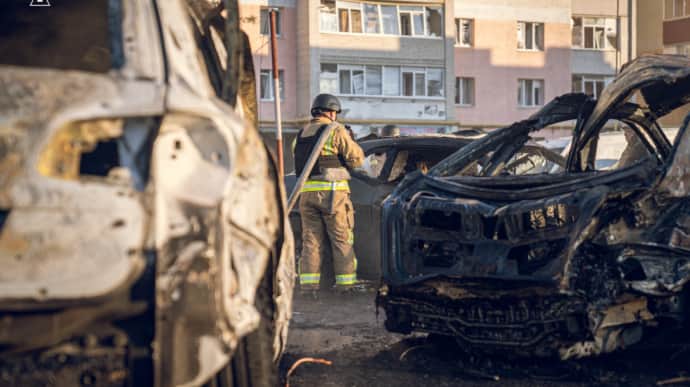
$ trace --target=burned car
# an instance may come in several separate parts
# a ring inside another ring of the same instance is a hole
[[[51,7],[29,8],[27,1],[0,3],[0,313],[0,386],[201,386],[273,386],[276,380],[276,360],[285,344],[294,278],[293,246],[285,209],[283,186],[276,178],[278,170],[258,134],[255,122],[255,88],[247,38],[239,29],[237,1],[223,1],[227,8],[198,1],[82,0],[56,3]]]
[[[637,344],[686,339],[689,313],[688,284],[690,277],[690,117],[686,118],[673,143],[666,138],[656,119],[690,102],[690,62],[686,57],[643,56],[628,64],[596,101],[581,93],[559,96],[528,119],[488,134],[440,162],[426,174],[409,174],[383,204],[382,253],[384,284],[379,291],[377,303],[385,309],[387,329],[396,333],[423,332],[452,337],[471,350],[525,356],[558,356],[563,359],[591,356],[618,350]],[[571,123],[574,129],[564,162],[554,159],[555,165],[534,168],[546,160],[527,155],[524,149],[543,128]],[[600,139],[614,129],[622,130],[627,143],[615,156],[600,146]],[[615,162],[598,163],[613,158]]]
[[[470,142],[475,136],[439,135],[428,134],[413,136],[370,138],[358,141],[366,156],[365,169],[351,171],[352,178],[350,182],[351,198],[355,211],[354,246],[358,262],[358,276],[367,279],[379,279],[381,274],[380,267],[380,234],[381,204],[406,174],[420,169],[424,170],[432,167]],[[297,205],[289,215],[297,246],[299,249],[301,238],[301,219]],[[286,176],[285,183],[289,193],[294,186],[296,179],[294,173]],[[323,270],[325,274],[331,270]],[[323,263],[329,265],[328,260]]]

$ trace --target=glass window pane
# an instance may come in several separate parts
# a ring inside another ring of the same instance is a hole
[[[427,35],[431,36],[438,37],[442,36],[442,25],[443,27],[442,8],[432,7],[426,7],[427,29]]]
[[[423,12],[423,7],[421,6],[402,6],[402,5],[398,8],[400,8],[400,11],[419,12]]]
[[[283,70],[279,70],[279,85],[280,97],[281,101],[284,101],[285,99],[285,93],[284,76],[284,72]]]
[[[320,93],[329,93],[336,94],[338,93],[337,72],[337,64],[327,64],[323,63],[325,64],[321,64],[320,83]]]
[[[518,105],[523,106],[524,104],[524,97],[523,99],[524,91],[524,81],[522,80],[518,80],[518,93],[517,97]]]
[[[428,81],[427,86],[427,96],[443,96],[443,69],[428,69],[427,72]]]
[[[596,97],[598,98],[603,90],[605,86],[605,82],[602,80],[596,82]]]
[[[339,31],[342,32],[348,32],[350,31],[349,26],[349,10],[347,9],[338,9],[339,21]]]
[[[415,14],[413,15],[414,23],[414,34],[419,36],[420,35],[424,35],[424,21],[423,14]]]
[[[594,41],[595,45],[594,48],[600,49],[604,49],[605,47],[605,29],[601,27],[596,27],[594,33],[595,34]]]
[[[525,80],[525,105],[528,106],[532,106],[534,103],[533,99],[532,86],[532,80]]]
[[[414,73],[408,72],[403,72],[402,75],[403,91],[403,95],[406,96],[413,96],[414,94]]]
[[[402,13],[401,12],[400,17],[401,35],[403,35],[407,36],[411,35],[411,23],[410,14],[408,13]]]
[[[364,93],[364,71],[362,70],[353,70],[352,73],[352,94],[359,95],[363,95]]]
[[[533,23],[525,23],[525,49],[534,49],[533,41],[534,43],[533,36]]]
[[[534,80],[533,82],[534,96],[534,105],[542,105],[543,103],[543,88],[542,81],[540,80]]]
[[[269,25],[270,19],[268,16],[268,10],[266,9],[261,9],[260,12],[260,33],[266,35],[270,33],[270,27]]]
[[[572,46],[578,48],[582,48],[582,35],[583,31],[582,22],[582,18],[578,17],[574,17],[572,20],[573,29],[572,27]]]
[[[350,70],[341,70],[339,71],[340,81],[340,93],[343,94],[351,94],[352,92],[351,83],[352,85]]]
[[[272,90],[272,81],[269,70],[261,70],[260,75],[260,99],[273,99]]]
[[[543,51],[544,47],[544,24],[542,23],[538,23],[536,24],[535,25],[535,41],[536,49],[541,50]]]
[[[462,19],[461,24],[461,29],[462,39],[461,43],[462,45],[471,46],[472,44],[473,22],[474,21],[466,19]]]
[[[379,21],[379,10],[378,5],[372,4],[364,4],[365,22],[365,32],[368,33],[377,34],[380,32]]]
[[[464,99],[463,104],[468,105],[473,105],[474,103],[474,79],[472,78],[464,78],[463,86],[463,95]]]
[[[594,48],[594,32],[593,27],[585,27],[584,42],[585,49],[586,48]]]
[[[393,6],[381,5],[381,12],[383,28],[383,33],[388,34],[399,35],[398,20],[397,7]]]
[[[577,93],[582,92],[582,78],[581,76],[573,75],[572,80],[572,92],[573,92]]]
[[[425,96],[425,78],[426,78],[424,73],[415,73],[414,76],[415,76],[414,80],[415,84],[415,96]]]
[[[458,104],[460,103],[461,99],[461,89],[462,89],[461,85],[461,81],[462,79],[458,77],[456,77],[455,82],[455,103]]]
[[[334,32],[338,31],[338,20],[336,14],[335,1],[331,0],[321,0],[320,11],[320,30],[323,32]]]
[[[381,66],[366,66],[366,95],[382,95],[382,70]]]
[[[352,31],[350,32],[357,33],[361,33],[362,31],[362,18],[361,11],[352,9],[351,11],[350,9],[351,15]]]
[[[387,65],[384,69],[384,75],[383,94],[390,96],[396,96],[400,95],[400,67],[388,67]]]
[[[521,22],[518,22],[517,27],[517,43],[518,49],[524,49],[525,47],[525,23]]]

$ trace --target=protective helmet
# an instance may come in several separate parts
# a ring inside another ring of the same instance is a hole
[[[319,114],[324,111],[334,111],[339,114],[341,111],[341,106],[339,101],[337,97],[333,95],[329,94],[318,94],[312,103],[311,112],[312,116],[315,116]]]
[[[400,130],[397,126],[392,124],[388,124],[381,128],[380,132],[380,136],[383,137],[399,137],[400,135]]]

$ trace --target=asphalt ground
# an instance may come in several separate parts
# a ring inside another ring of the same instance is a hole
[[[668,350],[638,349],[590,359],[565,362],[541,359],[514,359],[491,357],[466,352],[452,340],[421,335],[400,335],[387,332],[383,325],[385,318],[382,310],[377,314],[374,289],[345,295],[323,290],[315,295],[296,294],[294,309],[286,352],[281,361],[281,384],[285,386],[287,370],[301,359],[308,358],[329,361],[331,365],[307,361],[296,367],[289,379],[290,387],[351,386],[373,387],[378,386],[461,386],[653,386],[657,385],[690,386],[690,374],[690,348],[678,347]]]

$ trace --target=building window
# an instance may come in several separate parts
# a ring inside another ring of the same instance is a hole
[[[664,47],[663,52],[664,54],[677,55],[685,56],[690,58],[690,43],[684,43],[686,44],[667,45]]]
[[[336,13],[336,9],[335,0],[321,0],[320,11],[320,31],[325,32],[338,32],[338,19]]]
[[[690,16],[690,0],[664,0],[664,15],[665,19],[668,19],[681,17]]]
[[[607,84],[610,83],[613,78],[611,77],[607,77],[591,75],[573,75],[572,80],[572,91],[586,94],[591,97],[596,99],[600,97],[601,93]]]
[[[544,23],[524,22],[518,22],[517,27],[517,48],[523,50],[536,50],[543,51],[544,47]]]
[[[408,36],[416,35],[420,36],[424,35],[424,11],[422,6],[399,6],[399,14],[401,30],[401,35]]]
[[[397,35],[408,36],[426,36],[439,38],[443,36],[443,8],[439,6],[403,6],[366,3],[351,1],[329,0],[320,0],[320,32],[332,32]]]
[[[444,97],[444,70],[440,68],[402,68],[395,66],[365,65],[367,66],[322,63],[320,77],[320,92],[344,95],[390,96],[429,97]]]
[[[322,93],[339,94],[338,81],[338,64],[333,64],[321,63],[320,84],[320,90]]]
[[[361,3],[337,1],[336,3],[337,7],[339,32],[362,33],[362,18]]]
[[[425,7],[426,13],[426,35],[434,37],[443,37],[443,24],[442,7]]]
[[[617,41],[616,20],[612,18],[582,17],[573,17],[572,22],[572,44],[574,48],[581,48],[597,50],[602,50],[617,47]]]
[[[471,19],[455,19],[456,27],[456,44],[461,45],[459,46],[469,47],[473,46],[474,36],[474,21]]]
[[[270,17],[268,8],[262,8],[260,11],[260,33],[264,35],[270,35]],[[281,35],[281,14],[280,10],[276,10],[276,35],[279,36]]]
[[[388,96],[397,96],[401,95],[400,78],[400,67],[385,66],[383,70],[384,79],[383,84],[383,95]]]
[[[269,101],[274,99],[273,88],[273,79],[272,70],[267,69],[263,69],[260,73],[260,99],[262,100]],[[280,98],[282,102],[285,98],[284,89],[284,74],[283,70],[279,70],[279,80]]]
[[[459,105],[466,106],[470,106],[474,105],[474,97],[475,83],[474,78],[460,77],[456,77],[455,88],[455,103]]]
[[[544,80],[528,79],[520,79],[518,82],[518,106],[523,107],[531,107],[543,105],[544,96],[543,89]]]
[[[382,66],[365,66],[366,74],[366,95],[382,95]]]
[[[380,7],[381,11],[381,15],[383,28],[383,33],[391,35],[399,35],[399,25],[397,11],[397,6],[381,5]]]
[[[369,4],[365,3],[363,6],[364,10],[364,21],[365,29],[364,29],[367,34],[380,34],[379,11],[379,5],[375,4]]]

